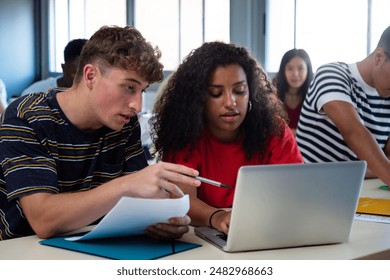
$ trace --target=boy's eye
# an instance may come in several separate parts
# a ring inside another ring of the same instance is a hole
[[[125,85],[123,87],[126,92],[135,93],[136,93],[140,90],[139,87],[135,86]],[[146,91],[146,89],[142,89],[141,92],[141,93],[145,93]]]
[[[136,92],[137,91],[137,87],[133,86],[132,86],[126,85],[128,86],[124,86],[125,91],[128,92],[132,94]]]

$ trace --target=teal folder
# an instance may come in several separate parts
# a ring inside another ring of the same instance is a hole
[[[108,258],[110,259],[127,260],[150,260],[159,258],[195,248],[199,247],[202,245],[177,240],[167,241],[157,240],[145,235],[136,235],[132,236],[114,238],[96,239],[81,241],[69,241],[65,239],[70,236],[52,238],[40,241],[41,244],[61,248],[85,253]]]

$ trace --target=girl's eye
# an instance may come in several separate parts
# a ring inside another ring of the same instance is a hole
[[[242,85],[242,86],[237,87],[233,89],[233,92],[236,94],[242,94],[246,92],[246,86]]]
[[[215,91],[209,90],[209,95],[214,98],[217,98],[221,96],[222,95],[222,91]]]

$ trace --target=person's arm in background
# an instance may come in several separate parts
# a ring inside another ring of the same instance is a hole
[[[389,138],[383,150],[387,158],[390,160],[390,140]],[[378,176],[377,176],[369,169],[367,169],[366,176],[366,178],[378,178]]]
[[[384,152],[388,159],[390,160],[390,137],[387,141],[387,142],[384,148]]]
[[[390,186],[390,162],[389,157],[390,153],[389,140],[385,147],[385,152],[380,148],[376,140],[367,128],[362,125],[358,114],[353,106],[347,102],[341,101],[332,101],[327,103],[323,107],[324,111],[327,115],[334,123],[342,135],[345,142],[348,146],[356,155],[361,160],[365,160],[368,166],[366,174],[366,178],[370,178],[377,177]]]

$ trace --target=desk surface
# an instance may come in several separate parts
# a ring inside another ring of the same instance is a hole
[[[220,260],[227,259],[265,259],[272,260],[281,259],[285,260],[296,259],[307,259],[334,260],[365,258],[381,258],[390,259],[390,224],[359,221],[354,221],[349,242],[340,244],[271,250],[258,251],[238,253],[226,253],[215,247],[209,243],[194,235],[192,227],[190,232],[183,237],[182,240],[204,245],[198,248],[183,252],[163,258],[163,259],[182,260],[188,259],[193,260],[216,259]],[[42,245],[38,243],[40,240],[36,235],[4,241],[0,241],[0,259],[16,260],[19,259],[26,260],[31,259],[46,260],[65,259],[69,260],[88,259],[102,259],[100,257]],[[361,197],[385,198],[390,199],[390,191],[380,190],[379,187],[382,183],[376,179],[365,180],[364,186],[362,190]]]

